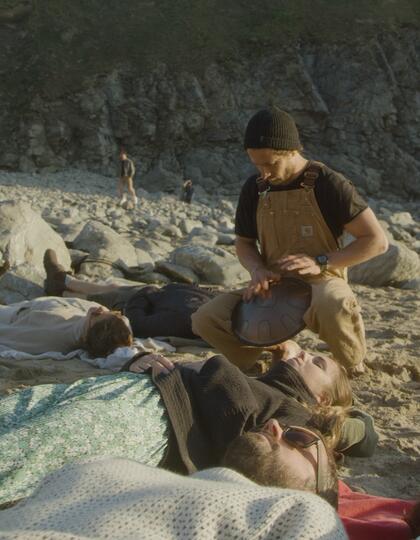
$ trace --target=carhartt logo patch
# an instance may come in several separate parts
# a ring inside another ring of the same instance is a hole
[[[313,229],[312,225],[302,225],[301,228],[301,236],[304,237],[312,237],[313,235]]]

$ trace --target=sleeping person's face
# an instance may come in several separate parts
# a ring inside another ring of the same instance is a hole
[[[294,368],[300,375],[316,398],[319,400],[324,393],[330,391],[339,376],[339,368],[336,362],[330,357],[318,355],[314,355],[305,351],[301,350],[298,354],[283,361]]]
[[[222,465],[236,470],[261,485],[272,486],[316,492],[321,493],[320,489],[325,490],[326,480],[332,487],[336,482],[336,471],[332,462],[329,458],[327,449],[321,436],[314,432],[304,427],[281,425],[277,419],[271,418],[261,427],[242,434],[231,442],[222,461]],[[317,482],[322,477],[322,483]]]

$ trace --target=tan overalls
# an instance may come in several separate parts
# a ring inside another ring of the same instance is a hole
[[[339,246],[322,215],[314,194],[314,185],[319,174],[319,165],[312,161],[304,174],[305,179],[302,183],[300,189],[260,193],[257,211],[257,228],[261,254],[267,268],[276,272],[275,262],[286,255],[302,253],[313,256],[338,250]],[[307,327],[319,335],[319,338],[327,343],[333,356],[343,365],[348,368],[354,367],[365,359],[366,347],[363,322],[360,313],[360,308],[347,282],[345,269],[335,269],[324,272],[320,276],[300,277],[312,285],[312,303],[303,317]],[[200,308],[192,317],[193,331],[222,353],[233,363],[246,370],[251,367],[263,349],[244,346],[231,331],[231,317],[233,309],[242,296],[243,289],[220,295]]]

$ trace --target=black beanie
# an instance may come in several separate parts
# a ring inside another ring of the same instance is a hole
[[[275,150],[300,150],[302,149],[297,128],[293,118],[286,112],[276,107],[260,110],[249,121],[245,132],[244,143],[245,149],[251,148],[267,148]]]

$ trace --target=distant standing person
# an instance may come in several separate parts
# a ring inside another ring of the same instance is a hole
[[[194,188],[192,184],[192,180],[188,179],[183,183],[182,200],[183,201],[189,204],[191,203],[192,197],[194,192]]]
[[[127,201],[126,196],[124,189],[126,188],[133,202],[134,209],[137,205],[138,201],[134,188],[133,183],[133,178],[135,174],[135,168],[134,164],[132,160],[128,158],[127,153],[123,150],[121,150],[119,158],[121,163],[120,176],[118,184],[118,191],[120,198],[119,204],[122,205]]]

